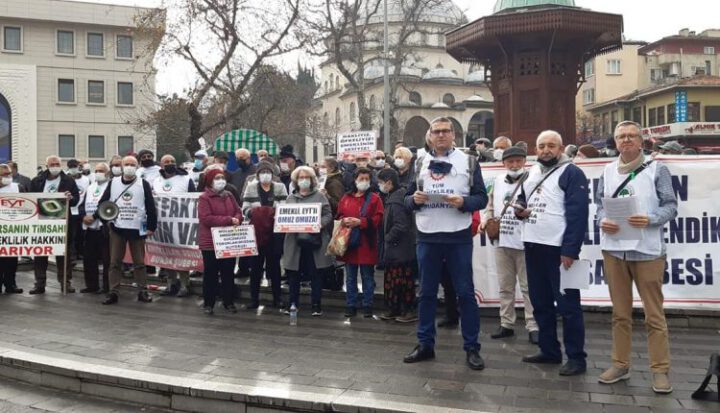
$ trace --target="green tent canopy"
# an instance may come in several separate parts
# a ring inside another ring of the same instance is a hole
[[[248,150],[252,153],[256,153],[257,151],[262,149],[267,150],[270,155],[276,155],[280,152],[278,146],[274,140],[268,136],[256,130],[244,129],[237,129],[225,133],[216,139],[214,145],[215,150],[225,151],[230,153],[240,148],[244,148]]]

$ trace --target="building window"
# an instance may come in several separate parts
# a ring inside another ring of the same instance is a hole
[[[583,91],[583,102],[585,105],[592,104],[595,102],[595,90],[596,89],[592,88]]]
[[[57,101],[61,103],[75,103],[75,81],[72,79],[58,79]]]
[[[92,159],[101,159],[105,158],[105,137],[98,135],[90,135],[88,138],[88,157]]]
[[[21,27],[11,26],[3,26],[3,51],[16,52],[22,52],[23,48],[22,29]]]
[[[124,156],[134,152],[134,140],[133,136],[118,136],[118,155]]]
[[[700,114],[700,102],[688,102],[687,111],[687,121],[690,122],[699,122],[701,121]]]
[[[602,116],[601,132],[603,136],[607,135],[609,133],[608,129],[609,119],[609,113],[604,113]]]
[[[623,121],[627,121],[631,120],[631,110],[628,106],[628,108],[624,108],[623,113]]]
[[[632,111],[632,118],[633,122],[635,122],[641,125],[642,125],[642,108],[640,107],[634,107]]]
[[[657,108],[657,123],[658,125],[662,125],[665,124],[665,107],[663,106],[661,106]]]
[[[592,59],[584,63],[584,72],[586,79],[595,75],[594,64],[594,59]]]
[[[61,158],[75,158],[75,135],[59,135],[58,140],[58,156]]]
[[[104,57],[104,35],[101,33],[87,33],[87,56],[94,57]]]
[[[705,122],[720,122],[720,106],[705,106]]]
[[[705,74],[708,75],[712,75],[712,63],[710,60],[706,60],[705,63]]]
[[[715,48],[713,47],[704,47],[704,54],[709,55],[714,55],[715,53]]]
[[[650,80],[656,82],[661,80],[664,78],[664,74],[663,69],[651,69],[650,74]]]
[[[422,104],[422,98],[419,92],[418,92],[412,91],[414,92],[410,92],[409,97],[409,101],[419,106],[423,105]]]
[[[57,30],[57,53],[64,55],[75,55],[74,46],[74,31],[64,30]]]
[[[336,108],[335,117],[335,125],[337,128],[340,124],[341,120],[341,116],[340,109],[338,108]]]
[[[117,82],[117,105],[133,105],[134,103],[133,88],[133,84],[129,82]]]
[[[87,99],[88,103],[97,104],[105,104],[105,96],[104,81],[98,81],[88,80],[88,94]]]
[[[667,122],[670,123],[675,123],[677,118],[676,117],[676,104],[672,103],[674,104],[671,104],[667,105]]]
[[[648,126],[651,127],[657,126],[657,112],[656,108],[652,108],[648,110]]]
[[[349,112],[350,110],[349,115],[351,123],[354,122],[355,122],[356,119],[355,108],[356,110],[355,106],[356,106],[354,102],[352,102],[350,103]]]
[[[692,75],[705,75],[706,73],[706,67],[704,66],[693,66],[692,65],[691,70]]]
[[[329,89],[328,88],[328,83],[326,80],[324,83],[324,93],[328,93]]]
[[[370,111],[375,111],[376,109],[376,100],[375,95],[371,95],[369,101],[369,107]]]
[[[336,75],[335,80],[336,85],[336,89],[339,90],[341,89],[340,79],[339,76]]]
[[[448,93],[443,96],[443,103],[451,107],[455,104],[455,98],[453,94],[449,93]]]
[[[621,60],[617,59],[608,59],[607,62],[607,74],[613,75],[617,75],[621,74]]]
[[[610,131],[614,131],[616,126],[619,122],[619,115],[618,110],[615,110],[611,112],[611,120]]]
[[[117,35],[116,42],[116,58],[133,59],[133,40],[131,36],[125,35]]]

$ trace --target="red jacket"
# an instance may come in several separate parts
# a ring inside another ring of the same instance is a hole
[[[227,191],[218,193],[207,187],[204,192],[200,195],[198,203],[198,216],[199,220],[198,243],[200,250],[214,250],[211,229],[213,227],[232,226],[232,218],[237,218],[241,223],[243,218],[241,210],[232,194]]]
[[[361,265],[376,265],[378,258],[378,233],[383,230],[382,226],[384,209],[381,199],[377,194],[371,193],[369,204],[364,218],[360,217],[360,212],[365,199],[365,196],[357,197],[353,194],[347,194],[342,197],[338,205],[337,219],[341,219],[347,217],[360,218],[361,241],[359,247],[349,251],[342,257],[339,260],[348,264]]]

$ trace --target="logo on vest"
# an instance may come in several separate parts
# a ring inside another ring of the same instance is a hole
[[[618,198],[630,197],[635,195],[634,190],[632,187],[627,186],[621,190],[618,194]]]
[[[129,192],[127,192],[122,195],[123,202],[124,201],[128,202],[131,201],[133,198],[133,194]]]
[[[54,193],[57,192],[57,185],[55,184],[51,184],[48,188],[48,192],[50,193]]]
[[[165,181],[165,182],[162,188],[164,192],[170,192],[172,189],[173,188],[171,183],[169,181]]]

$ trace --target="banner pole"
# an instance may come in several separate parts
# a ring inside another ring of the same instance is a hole
[[[70,205],[70,201],[65,196],[66,205],[65,212],[66,210],[65,219],[66,224],[65,233],[65,252],[64,250],[65,257],[63,265],[64,268],[62,291],[63,296],[67,295],[67,280],[69,268],[69,264],[70,258],[68,255],[69,243],[69,223]]]

